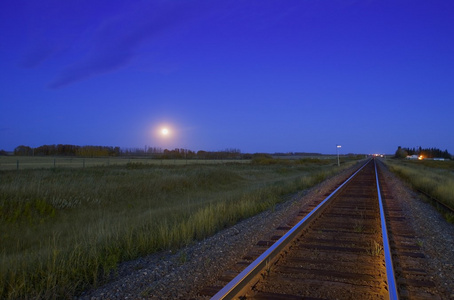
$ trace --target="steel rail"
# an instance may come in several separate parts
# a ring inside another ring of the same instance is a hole
[[[293,227],[261,255],[233,279],[211,298],[212,300],[225,299],[231,299],[236,295],[262,270],[275,259],[280,252],[296,237],[307,224],[320,214],[322,210],[333,196],[338,192],[368,164],[371,159],[370,159],[354,173],[338,187],[318,205],[307,215]]]
[[[398,295],[397,288],[394,271],[392,260],[392,256],[390,247],[389,243],[387,227],[385,218],[385,214],[381,194],[378,175],[377,166],[375,159],[374,158],[374,162],[376,181],[377,191],[379,204],[381,224],[382,232],[383,246],[386,272],[389,298],[390,300],[399,299]]]

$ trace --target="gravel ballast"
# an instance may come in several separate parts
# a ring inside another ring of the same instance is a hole
[[[294,195],[291,199],[276,206],[273,210],[269,210],[245,220],[202,241],[195,243],[175,252],[170,251],[153,254],[136,260],[123,263],[119,266],[117,275],[114,280],[98,288],[84,292],[76,299],[203,299],[198,294],[200,290],[214,282],[226,270],[237,262],[239,257],[243,256],[260,240],[265,238],[278,226],[295,217],[298,212],[303,205],[324,197],[323,195],[334,189],[336,184],[351,174],[352,168],[323,182],[312,188]],[[454,225],[447,223],[439,213],[428,203],[421,199],[419,195],[412,191],[393,174],[385,169],[384,175],[395,199],[399,199],[405,209],[406,216],[417,233],[422,245],[422,250],[427,258],[427,270],[436,286],[437,295],[444,299],[454,298]]]

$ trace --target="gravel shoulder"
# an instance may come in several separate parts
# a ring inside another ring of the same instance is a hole
[[[237,262],[238,258],[247,253],[258,241],[267,237],[275,228],[289,220],[293,219],[303,205],[322,198],[324,194],[333,189],[336,184],[351,174],[352,168],[323,182],[312,188],[294,195],[288,200],[272,209],[245,220],[206,239],[188,246],[178,251],[171,251],[161,252],[121,264],[114,280],[98,288],[84,292],[76,299],[203,299],[197,293],[206,286],[215,282],[222,272]],[[436,285],[439,296],[444,299],[454,298],[454,230],[454,225],[447,223],[435,209],[429,204],[420,199],[419,195],[412,191],[389,171],[385,170],[385,176],[396,200],[401,201],[410,220],[422,243],[422,247],[428,262],[427,269]]]

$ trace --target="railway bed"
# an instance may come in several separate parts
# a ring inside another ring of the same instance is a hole
[[[321,199],[303,208],[296,219],[280,226],[271,234],[269,239],[258,242],[254,249],[239,260],[235,267],[224,272],[215,285],[203,289],[199,294],[219,299],[241,298],[246,299],[353,299],[436,298],[432,292],[433,284],[424,270],[419,268],[418,260],[425,259],[419,248],[414,232],[407,226],[398,202],[390,196],[386,183],[379,174],[380,166],[374,160],[370,160],[346,182],[337,185],[335,191],[324,195],[325,199]]]

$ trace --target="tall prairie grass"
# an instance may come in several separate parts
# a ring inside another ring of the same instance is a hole
[[[390,170],[411,184],[414,188],[422,191],[428,194],[447,205],[454,208],[454,162],[448,161],[410,161],[386,160],[385,162],[388,166]]]
[[[78,169],[53,168],[36,170],[0,171],[0,299],[41,298],[45,299],[72,298],[82,290],[99,285],[114,276],[118,263],[162,250],[178,248],[204,238],[243,219],[273,207],[288,195],[312,186],[341,170],[333,163],[306,163],[261,165],[253,164],[160,166],[135,163],[125,165]],[[353,161],[344,164],[343,168],[353,165]]]
[[[60,156],[0,156],[0,170],[17,170],[32,169],[55,168],[71,168],[78,169],[86,167],[121,166],[125,166],[129,164],[154,165],[170,165],[177,166],[198,164],[196,165],[205,164],[250,163],[250,159],[164,159],[148,157],[95,157],[91,158]]]

